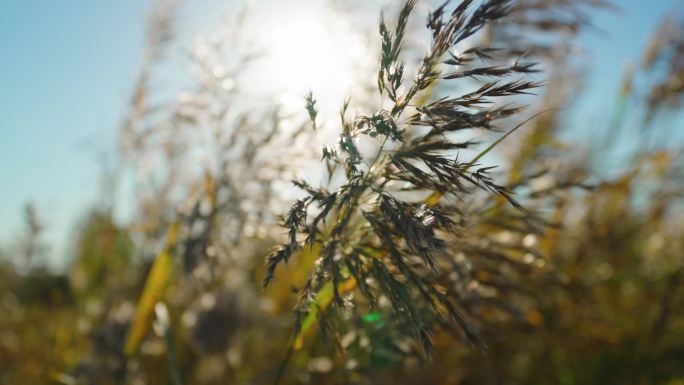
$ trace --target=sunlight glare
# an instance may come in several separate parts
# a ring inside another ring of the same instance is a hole
[[[355,74],[355,57],[359,57],[363,52],[363,46],[348,30],[344,30],[346,25],[338,20],[324,24],[322,14],[319,18],[305,17],[296,17],[284,18],[282,24],[274,26],[270,35],[269,48],[266,59],[268,71],[268,80],[281,92],[277,101],[289,110],[302,108],[302,99],[307,91],[312,90],[319,101],[340,103],[351,91]]]

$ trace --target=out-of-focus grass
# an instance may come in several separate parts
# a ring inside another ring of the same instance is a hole
[[[92,211],[77,231],[71,264],[65,274],[44,270],[33,256],[43,250],[36,217],[27,216],[27,232],[16,247],[5,247],[0,272],[0,384],[170,384],[263,384],[280,377],[281,383],[438,384],[684,384],[684,223],[682,219],[684,184],[681,156],[674,150],[641,148],[618,173],[599,169],[630,112],[621,107],[619,120],[608,114],[599,126],[610,127],[610,133],[597,132],[597,145],[588,150],[561,142],[564,108],[578,92],[569,56],[557,55],[541,32],[574,31],[583,24],[564,24],[547,14],[586,3],[578,0],[517,1],[509,24],[493,25],[482,40],[533,56],[554,67],[543,94],[531,108],[546,112],[512,135],[515,139],[501,156],[506,166],[496,180],[509,186],[532,216],[518,211],[499,196],[453,202],[459,231],[447,236],[454,265],[429,278],[432,291],[459,295],[463,313],[478,329],[487,349],[472,348],[447,328],[434,328],[432,359],[427,361],[406,333],[402,314],[382,292],[373,308],[365,296],[378,282],[348,278],[337,287],[348,311],[336,311],[334,284],[325,284],[314,299],[309,298],[298,336],[292,336],[292,311],[323,250],[318,243],[299,249],[286,266],[279,266],[271,287],[261,289],[266,254],[284,237],[275,224],[283,203],[275,192],[304,160],[318,162],[320,154],[291,145],[296,142],[315,143],[309,121],[283,135],[279,111],[231,111],[240,95],[221,87],[222,80],[205,73],[185,105],[149,109],[154,63],[170,37],[169,7],[152,19],[149,61],[144,64],[122,137],[129,160],[162,155],[164,168],[139,198],[139,214],[127,227],[115,223],[106,204]],[[681,38],[671,26],[656,34],[642,69],[664,68],[642,92],[632,84],[624,94],[647,111],[644,125],[652,124],[654,113],[666,120],[681,102]],[[185,180],[179,171],[194,153],[187,139],[209,125],[211,163]],[[526,16],[538,12],[561,24],[526,23]],[[422,106],[446,91],[432,86],[418,102]],[[386,258],[378,241],[365,251],[375,260]],[[302,102],[312,120],[318,119],[312,94]],[[422,307],[426,317],[446,310],[436,305]],[[442,200],[442,192],[427,195],[431,207]],[[208,57],[196,58],[201,68],[211,68]],[[401,285],[411,286],[390,266]],[[363,210],[372,210],[372,203],[363,202]],[[321,238],[330,236],[322,225]],[[341,271],[348,276],[354,264]]]

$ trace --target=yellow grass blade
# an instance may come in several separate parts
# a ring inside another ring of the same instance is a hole
[[[175,221],[169,228],[166,238],[166,243],[163,249],[157,257],[148,276],[134,316],[126,341],[124,351],[126,356],[129,357],[135,354],[142,340],[148,332],[152,321],[155,304],[160,300],[163,295],[171,274],[173,266],[172,258],[170,251],[173,246],[177,241],[179,222]]]

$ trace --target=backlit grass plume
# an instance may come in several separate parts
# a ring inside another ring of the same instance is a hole
[[[497,122],[521,112],[521,107],[496,102],[506,97],[528,93],[540,85],[524,76],[536,71],[534,64],[520,60],[501,65],[501,58],[511,57],[506,50],[499,47],[473,46],[473,36],[487,25],[503,18],[511,11],[514,2],[506,0],[488,0],[476,6],[472,0],[463,1],[452,9],[448,2],[429,14],[427,26],[431,34],[431,42],[412,79],[407,78],[401,52],[406,27],[416,1],[408,0],[400,11],[397,24],[392,28],[381,18],[379,30],[382,44],[377,86],[386,103],[376,112],[349,117],[347,101],[341,110],[341,131],[336,148],[323,148],[323,160],[331,166],[328,187],[315,187],[304,181],[293,182],[307,194],[295,202],[283,220],[289,240],[268,257],[264,287],[273,280],[277,266],[301,250],[313,250],[316,256],[309,279],[300,291],[295,311],[297,333],[310,326],[313,318],[319,320],[323,331],[329,312],[354,308],[361,312],[372,312],[384,306],[392,309],[395,321],[420,342],[424,352],[430,352],[432,335],[437,324],[462,331],[469,343],[478,344],[477,330],[460,314],[461,300],[453,289],[438,283],[443,271],[451,269],[456,259],[451,245],[457,243],[463,227],[463,202],[480,190],[504,200],[524,212],[507,187],[497,183],[490,173],[493,168],[478,165],[480,156],[465,160],[457,152],[475,148],[476,141],[457,139],[463,131],[479,129],[494,129]],[[461,82],[459,86],[473,88],[467,92],[430,101],[431,87],[442,82]],[[312,95],[307,95],[307,108],[312,119],[316,116]],[[361,142],[373,142],[374,151],[361,150]],[[354,300],[351,295],[357,287],[364,300]]]

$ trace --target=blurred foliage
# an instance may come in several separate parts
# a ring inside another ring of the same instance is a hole
[[[92,212],[79,231],[76,239],[74,257],[69,270],[70,287],[79,298],[103,295],[102,291],[122,287],[127,277],[133,272],[132,265],[133,243],[127,230],[116,225],[109,212]]]
[[[25,211],[26,227],[0,253],[0,384],[265,384],[274,382],[328,384],[684,384],[684,199],[684,163],[677,148],[639,148],[618,170],[602,170],[602,160],[624,128],[623,120],[608,116],[596,129],[596,147],[562,141],[572,100],[581,96],[582,69],[568,44],[590,21],[590,13],[611,5],[601,0],[543,0],[514,2],[488,1],[508,14],[477,24],[476,43],[508,50],[477,50],[478,61],[512,61],[511,67],[464,68],[456,52],[442,51],[459,70],[445,74],[477,89],[483,85],[477,77],[529,72],[517,59],[524,54],[544,71],[526,75],[546,84],[523,118],[544,111],[519,131],[520,117],[503,116],[499,127],[516,132],[491,150],[504,166],[494,177],[526,210],[512,206],[506,194],[481,194],[470,190],[452,199],[442,190],[425,200],[431,207],[443,199],[459,210],[448,213],[458,231],[447,233],[439,272],[421,273],[436,298],[448,294],[464,318],[457,329],[442,325],[441,306],[430,306],[412,292],[411,305],[430,326],[431,357],[424,356],[407,329],[406,315],[392,304],[392,292],[414,290],[388,263],[387,272],[401,288],[381,291],[376,280],[322,277],[328,281],[311,294],[304,289],[327,245],[328,228],[312,228],[322,242],[298,248],[288,263],[271,268],[275,278],[265,290],[261,284],[269,268],[263,260],[280,242],[301,242],[307,234],[284,234],[277,223],[279,213],[288,221],[289,181],[307,167],[321,164],[319,146],[329,129],[320,119],[314,94],[302,98],[303,120],[295,122],[277,107],[241,105],[241,70],[255,59],[253,48],[240,43],[241,15],[219,43],[208,45],[200,41],[192,52],[195,86],[176,100],[159,103],[151,80],[174,36],[175,2],[159,1],[150,19],[148,47],[121,130],[122,161],[139,173],[136,216],[124,226],[115,221],[108,203],[92,209],[77,229],[68,270],[62,274],[42,268],[46,247],[39,213],[29,204]],[[679,24],[671,20],[655,34],[642,65],[649,82],[633,82],[630,73],[621,95],[636,98],[650,125],[654,112],[672,118],[681,104],[681,37]],[[400,28],[381,27],[381,93],[401,108],[412,108],[398,84],[401,37],[421,34],[407,20],[412,17],[405,7],[397,16]],[[398,130],[389,111],[354,121],[367,136],[397,139],[411,132]],[[331,171],[338,167],[363,169],[364,162],[338,158],[339,148],[325,147],[323,165],[333,189],[344,185]],[[426,86],[415,103],[435,109],[455,87]],[[437,20],[465,1],[435,9],[427,23],[436,38],[442,28],[464,28],[459,20],[440,24]],[[369,242],[365,251],[375,262],[382,259],[387,242]],[[406,72],[425,59],[406,51]],[[320,190],[299,182],[315,200],[327,197]],[[293,307],[299,314],[299,334],[293,336]],[[418,82],[435,80],[427,69],[418,75]],[[322,218],[332,224],[344,215],[335,213]],[[353,145],[340,141],[351,159]],[[361,265],[348,262],[344,275]],[[364,100],[359,109],[374,111]]]

